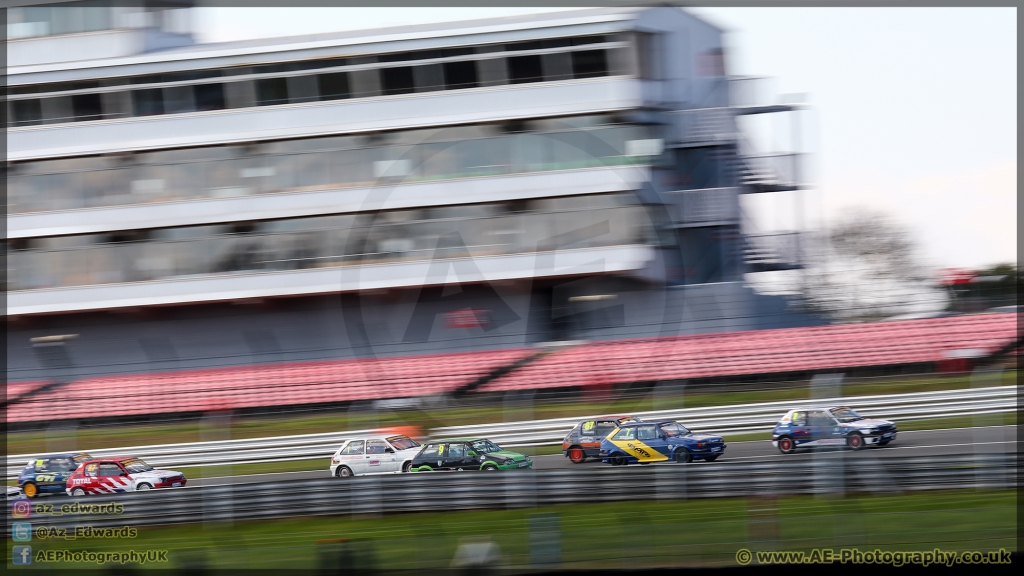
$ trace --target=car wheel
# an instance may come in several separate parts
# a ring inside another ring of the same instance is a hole
[[[72,496],[79,497],[86,495],[84,489],[80,488],[75,488],[71,491]]]
[[[337,478],[348,478],[353,476],[351,469],[346,466],[342,466],[337,469]]]
[[[152,486],[148,484],[144,483],[140,484],[136,487],[137,492],[138,491],[146,491],[152,489]]]
[[[32,482],[28,482],[22,486],[22,490],[25,496],[29,498],[35,498],[38,494],[38,489],[36,485]]]
[[[712,456],[705,459],[705,461],[709,462],[713,462],[719,458],[719,455],[714,455],[716,456]]]
[[[795,444],[791,438],[787,437],[783,437],[778,440],[778,447],[781,453],[786,454],[791,454],[795,452]]]
[[[497,466],[496,466],[492,464],[488,464],[482,467],[483,472],[484,471],[496,471],[498,470]]]
[[[691,453],[688,449],[684,448],[678,448],[674,453],[674,460],[678,463],[688,463],[692,462],[693,458]]]
[[[587,457],[583,449],[579,447],[571,447],[568,452],[568,456],[570,461],[575,464],[579,464],[585,462]]]
[[[855,450],[859,450],[863,447],[864,443],[862,436],[858,433],[854,433],[849,435],[847,439],[847,444],[850,449]]]
[[[405,462],[402,466],[401,470],[403,474],[404,473],[409,473],[411,469],[411,462]]]
[[[622,466],[627,464],[626,458],[622,455],[617,455],[611,456],[610,461],[613,466]]]

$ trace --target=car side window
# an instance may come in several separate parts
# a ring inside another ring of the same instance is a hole
[[[34,463],[34,468],[35,472],[50,472],[49,463],[49,459],[37,459]]]
[[[360,440],[350,442],[341,453],[345,455],[362,455],[364,452],[364,441]]]
[[[586,421],[581,424],[580,433],[586,436],[592,436],[596,434],[597,430],[595,421]]]
[[[653,440],[658,438],[659,434],[656,425],[645,425],[636,427],[637,431],[637,440]]]
[[[617,428],[617,424],[615,422],[607,421],[605,422],[598,422],[596,427],[597,429],[597,436],[601,438],[606,438],[611,432]]]
[[[97,477],[99,472],[99,464],[94,462],[95,463],[90,463],[85,466],[84,475],[90,477]]]
[[[366,454],[384,454],[385,452],[386,445],[383,440],[368,440],[366,446]]]
[[[121,476],[122,472],[121,468],[115,463],[104,462],[100,464],[99,469],[99,475],[103,477]]]
[[[449,445],[449,457],[454,459],[461,458],[465,457],[466,453],[465,445],[460,443],[454,443]]]
[[[73,462],[67,458],[52,458],[49,463],[49,467],[52,472],[66,472],[74,470]]]
[[[832,419],[825,413],[821,411],[815,411],[809,413],[809,420],[812,426],[830,426],[832,423]]]
[[[794,412],[792,415],[792,424],[795,426],[807,426],[807,412]]]
[[[620,429],[614,436],[612,440],[631,440],[636,439],[636,427],[629,427]]]

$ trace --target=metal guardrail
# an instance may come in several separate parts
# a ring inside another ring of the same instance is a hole
[[[819,452],[807,458],[781,459],[767,463],[719,462],[712,464],[679,464],[540,471],[419,473],[339,479],[331,478],[192,487],[79,498],[60,496],[44,499],[58,513],[65,506],[114,503],[124,508],[117,514],[32,514],[33,525],[141,526],[328,515],[367,514],[489,508],[523,508],[580,502],[591,506],[603,503],[644,499],[692,499],[771,494],[856,493],[892,492],[966,488],[1004,488],[1016,486],[1015,454],[960,454],[885,459],[842,451]]]
[[[676,419],[694,431],[721,433],[768,432],[787,410],[808,405],[849,405],[863,415],[904,421],[917,419],[976,415],[1016,411],[1016,386],[994,387],[933,392],[829,398],[812,401],[790,401],[639,412],[633,414],[645,419]],[[206,442],[124,447],[96,450],[82,448],[94,456],[125,454],[137,455],[155,467],[181,467],[292,461],[323,458],[323,467],[327,468],[327,460],[346,438],[375,433],[371,429],[327,433]],[[560,444],[565,435],[578,421],[594,416],[582,415],[578,417],[436,428],[430,431],[431,438],[483,436],[507,447],[539,446]],[[7,455],[7,479],[14,478],[25,464],[37,454]]]

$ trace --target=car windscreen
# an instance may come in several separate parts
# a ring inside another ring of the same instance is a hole
[[[851,409],[845,407],[830,410],[832,414],[840,423],[846,423],[853,422],[864,419],[864,418]]]
[[[675,437],[690,434],[689,430],[683,426],[675,422],[664,424],[660,425],[661,430],[669,437]]]
[[[396,450],[404,450],[421,446],[420,444],[413,440],[405,436],[394,436],[386,439]]]
[[[76,464],[80,464],[80,463],[85,461],[86,460],[92,459],[92,457],[88,454],[83,453],[73,457],[73,459]]]
[[[130,473],[139,473],[153,470],[154,468],[150,466],[140,459],[137,458],[123,461],[122,464]]]
[[[502,450],[499,446],[488,440],[479,440],[472,442],[472,446],[473,450],[479,453],[494,453],[499,452]]]

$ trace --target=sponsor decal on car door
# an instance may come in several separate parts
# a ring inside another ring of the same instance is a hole
[[[609,439],[610,442],[622,450],[625,454],[636,458],[641,462],[655,462],[669,460],[666,456],[654,448],[637,439],[637,427],[633,426],[632,427],[622,428]]]
[[[395,454],[386,452],[388,447],[384,440],[368,440],[366,444],[366,453],[364,457],[367,473],[376,473],[391,472],[395,471]]]

